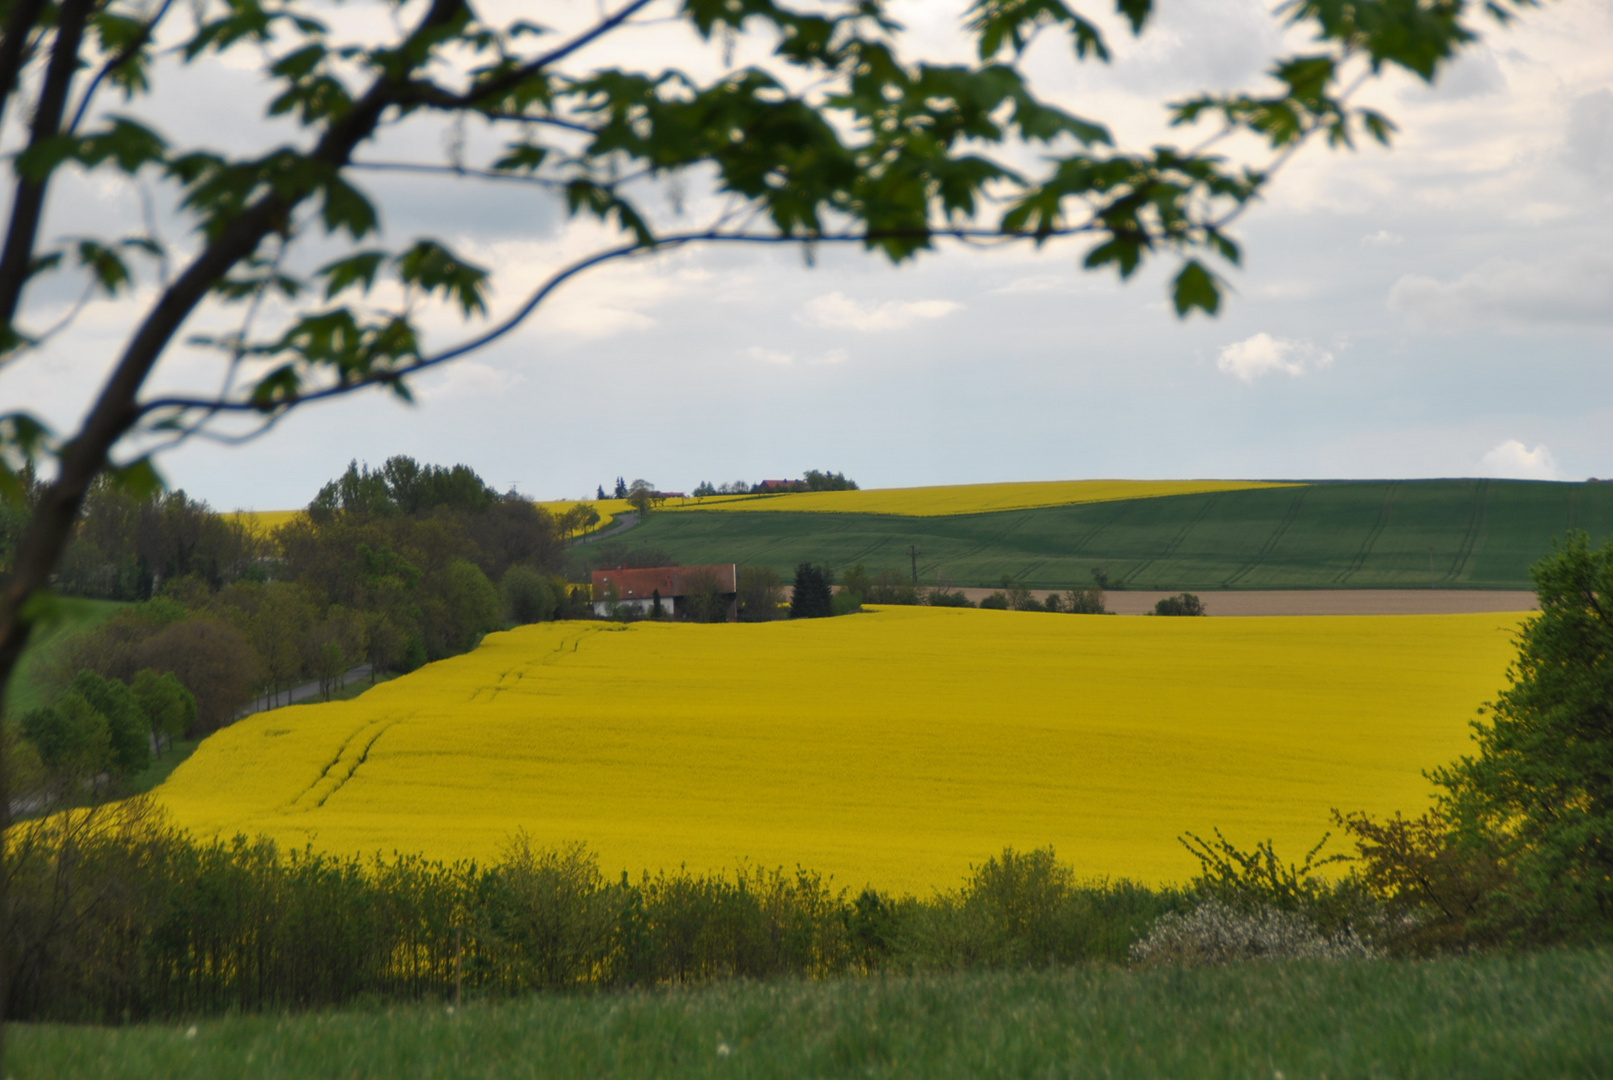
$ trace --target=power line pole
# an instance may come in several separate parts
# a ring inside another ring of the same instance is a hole
[[[912,561],[912,582],[917,587],[918,581],[916,562],[917,555],[919,552],[915,545],[910,545],[909,550],[910,557]]]

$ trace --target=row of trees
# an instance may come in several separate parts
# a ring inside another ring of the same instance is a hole
[[[46,749],[47,731],[100,729],[95,719],[73,695],[85,677],[134,688],[146,672],[176,680],[194,703],[181,730],[148,723],[145,735],[201,734],[231,721],[256,693],[272,704],[291,687],[317,679],[328,693],[345,672],[368,662],[373,672],[402,671],[473,648],[484,634],[508,623],[584,615],[588,599],[562,584],[564,526],[540,507],[493,490],[466,466],[439,467],[396,456],[374,470],[356,463],[320,490],[304,515],[265,535],[178,493],[142,499],[102,483],[93,494],[58,587],[67,594],[135,602],[65,648],[49,677],[58,689],[52,715],[41,714],[23,736],[47,767],[67,759]],[[96,707],[118,745],[122,711]]]
[[[714,485],[709,481],[703,481],[694,489],[693,494],[696,498],[720,495],[773,494],[794,492],[859,490],[858,484],[839,472],[808,469],[800,480],[764,481],[754,484],[742,480]]]
[[[99,785],[105,780],[132,777],[149,767],[153,752],[160,753],[194,724],[197,713],[196,699],[174,674],[147,668],[138,672],[131,683],[103,677],[90,670],[81,671],[55,703],[31,710],[20,719],[21,739],[10,739],[6,749],[18,791],[28,794],[38,793],[54,781]]]

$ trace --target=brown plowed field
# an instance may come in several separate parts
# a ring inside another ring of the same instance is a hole
[[[1196,593],[1210,616],[1445,614],[1536,611],[1536,596],[1532,591],[1363,589],[1359,590],[1293,590],[1203,591]],[[1120,614],[1138,615],[1150,613],[1158,600],[1173,593],[1154,591],[1107,591],[1104,599],[1108,610]],[[962,590],[974,603],[996,590],[968,587]],[[1047,591],[1033,591],[1039,600],[1046,597]]]

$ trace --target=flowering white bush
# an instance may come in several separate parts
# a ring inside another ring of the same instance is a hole
[[[1213,900],[1202,903],[1188,913],[1171,912],[1159,918],[1147,936],[1130,947],[1130,957],[1135,963],[1201,965],[1256,960],[1299,959],[1371,959],[1381,953],[1365,943],[1351,929],[1325,936],[1305,914],[1267,906],[1246,910]]]

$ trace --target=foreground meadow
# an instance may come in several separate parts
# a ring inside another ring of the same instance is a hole
[[[437,1005],[300,1016],[267,1016],[111,1029],[29,1024],[12,1029],[10,1066],[16,1080],[147,1080],[151,1078],[340,1078],[346,1080],[555,1077],[1010,1077],[1053,1076],[1247,1078],[1395,1077],[1407,1080],[1502,1077],[1591,1077],[1613,1073],[1613,960],[1605,953],[1563,952],[1527,956],[1340,964],[1256,964],[1226,969],[1129,972],[1107,968],[800,983],[728,983],[703,989],[592,996],[542,996],[453,1010]]]
[[[1421,808],[1428,792],[1420,771],[1463,752],[1473,711],[1502,685],[1516,615],[1210,619],[1128,619],[928,608],[888,608],[850,617],[765,624],[546,623],[490,636],[479,649],[378,687],[356,700],[261,713],[213,736],[157,792],[178,822],[202,836],[264,833],[286,845],[339,853],[418,852],[437,859],[495,858],[519,829],[540,847],[580,840],[599,853],[604,872],[682,866],[701,872],[751,865],[815,868],[847,886],[922,894],[957,881],[969,867],[1010,844],[1022,850],[1050,845],[1082,875],[1178,883],[1198,868],[1174,838],[1218,826],[1243,844],[1267,837],[1294,854],[1317,842],[1332,806],[1380,813]]]

